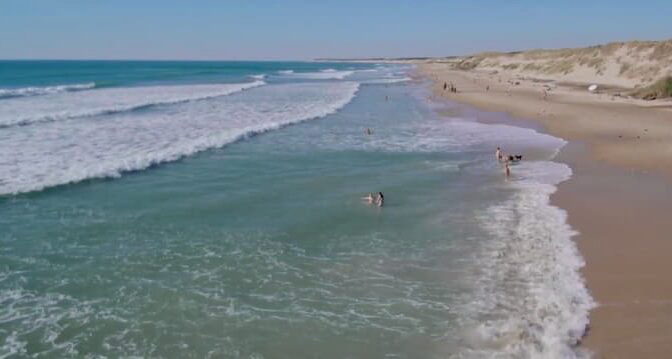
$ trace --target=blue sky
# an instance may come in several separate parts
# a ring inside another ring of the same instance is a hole
[[[389,0],[312,0],[219,0],[109,0],[0,0],[0,58],[79,59],[310,59],[318,57],[429,56],[459,55],[487,50],[514,50],[545,47],[575,47],[620,40],[672,38],[672,0],[620,1],[473,0],[469,1]]]

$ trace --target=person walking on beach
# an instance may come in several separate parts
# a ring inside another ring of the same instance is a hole
[[[507,160],[505,163],[504,170],[505,178],[507,178],[507,180],[510,176],[510,168],[509,163]]]
[[[500,147],[497,147],[496,150],[496,160],[499,162],[501,162],[503,155]]]
[[[444,82],[443,88],[444,92],[447,88],[447,82]]]

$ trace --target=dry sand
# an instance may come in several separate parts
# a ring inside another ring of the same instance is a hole
[[[586,261],[583,272],[589,289],[599,305],[591,314],[591,324],[583,343],[598,358],[672,358],[672,234],[672,101],[647,102],[588,92],[585,85],[555,85],[544,100],[543,91],[547,83],[498,73],[454,70],[447,63],[418,63],[418,74],[433,80],[433,95],[468,104],[480,109],[508,113],[514,117],[538,121],[546,132],[567,139],[569,143],[560,155],[560,160],[569,164],[574,172],[573,178],[562,184],[552,199],[555,204],[568,211],[570,224],[581,233],[575,239]],[[444,81],[456,85],[458,93],[443,90]]]

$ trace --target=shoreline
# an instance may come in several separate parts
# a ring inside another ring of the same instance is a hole
[[[672,192],[669,188],[672,177],[672,145],[672,115],[670,101],[647,102],[611,97],[601,94],[590,94],[581,87],[558,87],[544,100],[541,85],[535,81],[517,79],[512,83],[493,74],[451,70],[444,64],[416,63],[419,76],[432,80],[432,97],[469,105],[480,110],[508,113],[517,122],[532,121],[530,126],[568,141],[555,159],[572,167],[573,177],[558,185],[557,191],[551,197],[551,203],[568,212],[568,224],[580,233],[573,238],[586,264],[581,271],[587,286],[597,305],[590,313],[590,323],[581,345],[600,358],[663,357],[672,350],[672,285],[664,276],[672,270],[672,262],[666,258],[672,249],[672,244],[665,237],[672,229],[664,214],[672,212]],[[455,84],[459,93],[442,90],[445,82]],[[478,121],[489,122],[478,117]]]

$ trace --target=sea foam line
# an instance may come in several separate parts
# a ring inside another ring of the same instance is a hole
[[[517,165],[511,185],[518,190],[510,199],[488,208],[480,217],[482,224],[493,237],[479,253],[477,261],[484,276],[479,276],[479,289],[475,299],[464,308],[471,313],[472,328],[468,336],[474,343],[474,349],[469,352],[476,356],[485,356],[503,353],[510,357],[533,358],[541,357],[556,358],[581,358],[589,355],[577,347],[587,328],[589,311],[596,306],[586,287],[580,272],[584,262],[572,238],[577,233],[568,225],[566,212],[550,204],[550,197],[557,189],[556,185],[570,178],[572,173],[569,167],[560,163],[548,161],[530,161]]]
[[[93,82],[88,83],[76,84],[63,85],[40,87],[28,87],[12,89],[0,89],[0,99],[16,97],[22,97],[43,95],[62,92],[85,90],[95,88],[96,84]]]
[[[290,76],[296,79],[319,80],[342,80],[354,73],[354,71],[340,71],[333,69],[325,69],[318,72],[286,72],[280,71],[279,73],[286,76]]]
[[[0,129],[9,127],[64,120],[82,117],[90,117],[137,110],[151,106],[183,103],[184,102],[200,100],[229,95],[240,91],[264,85],[264,81],[259,80],[249,83],[210,85],[160,86],[129,88],[119,88],[91,91],[73,98],[66,94],[55,95],[64,97],[52,98],[48,96],[42,96],[37,99],[20,98],[13,101],[6,101],[0,109]],[[172,93],[172,95],[162,96],[164,92]]]
[[[38,191],[46,188],[95,178],[118,177],[125,172],[142,170],[157,164],[173,161],[208,149],[220,147],[262,133],[307,120],[323,117],[336,112],[353,99],[360,85],[354,82],[293,84],[267,86],[254,95],[232,98],[224,97],[208,101],[190,102],[177,106],[169,112],[129,113],[118,114],[103,121],[60,121],[41,126],[37,132],[19,127],[8,129],[4,140],[0,142],[0,153],[7,153],[11,161],[0,160],[0,195]]]
[[[396,83],[407,82],[412,80],[412,78],[408,77],[402,77],[398,78],[393,78],[379,79],[366,81],[363,83],[368,84],[392,84]]]

